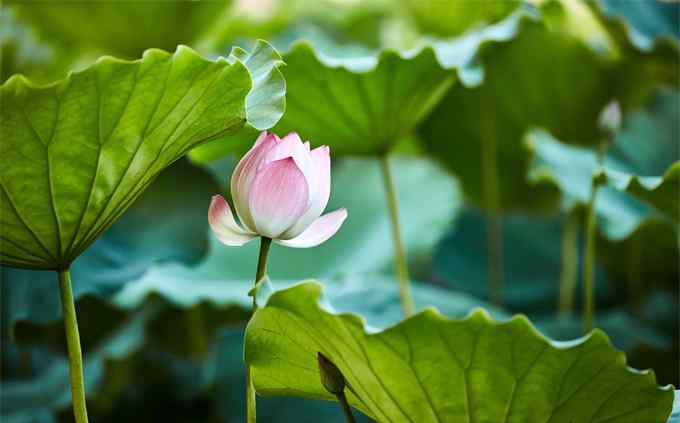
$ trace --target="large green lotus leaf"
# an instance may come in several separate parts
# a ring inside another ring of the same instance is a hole
[[[661,176],[640,176],[621,171],[628,167],[615,157],[607,156],[602,173],[606,178],[606,185],[599,187],[596,202],[596,211],[600,220],[598,225],[601,231],[610,239],[619,240],[627,237],[646,219],[662,213],[667,219],[675,220],[680,211],[680,206],[677,201],[680,194],[680,162],[676,162]],[[562,207],[568,210],[580,204],[587,204],[590,198],[593,174],[599,169],[597,154],[594,150],[582,147],[570,146],[559,142],[543,131],[533,131],[527,135],[526,143],[533,155],[529,171],[529,180],[542,184],[553,183],[563,192]]]
[[[499,200],[502,209],[554,207],[557,192],[549,185],[532,186],[525,178],[530,158],[522,145],[522,137],[531,127],[542,127],[564,142],[578,144],[596,144],[603,136],[597,122],[600,112],[612,98],[619,98],[625,110],[633,109],[647,100],[652,89],[662,84],[674,84],[674,65],[666,60],[668,51],[639,52],[633,48],[620,49],[620,57],[600,54],[579,38],[564,30],[561,19],[555,18],[541,22],[525,20],[518,35],[507,43],[492,45],[482,51],[479,60],[486,72],[483,85],[473,88],[455,85],[420,127],[419,131],[427,149],[462,179],[465,195],[473,204],[484,205],[484,182],[482,165],[494,154],[497,163]],[[634,65],[640,72],[630,70]],[[626,71],[627,77],[620,77]]]
[[[493,2],[455,0],[447,2],[439,0],[404,0],[411,17],[422,31],[429,34],[434,34],[445,37],[459,35],[476,26],[495,22],[500,20],[508,15],[522,4],[522,0],[516,0]]]
[[[37,86],[20,76],[13,77],[0,88],[0,126],[3,160],[0,169],[0,185],[2,189],[2,241],[1,262],[6,265],[36,269],[60,269],[66,267],[120,216],[161,171],[196,145],[242,127],[246,122],[259,129],[269,128],[282,114],[284,106],[284,83],[277,68],[282,63],[277,53],[266,43],[260,41],[250,55],[236,48],[228,60],[211,61],[204,59],[188,48],[180,46],[174,55],[158,50],[148,50],[142,59],[132,62],[106,57],[83,71],[70,74],[66,79],[47,86]]]
[[[76,299],[87,293],[107,297],[121,289],[124,284],[140,278],[153,263],[168,262],[196,264],[207,254],[209,243],[205,200],[220,188],[207,172],[192,166],[185,160],[180,160],[162,172],[159,176],[122,217],[71,265],[74,295]],[[47,322],[59,319],[61,314],[61,302],[54,292],[58,284],[57,275],[51,271],[35,271],[2,267],[0,282],[3,297],[2,320],[11,325],[16,321]]]
[[[336,154],[377,155],[387,151],[414,129],[456,81],[460,80],[464,85],[475,85],[480,83],[485,72],[476,60],[479,49],[487,43],[502,43],[515,36],[521,21],[532,19],[524,12],[518,12],[501,22],[447,41],[433,41],[409,51],[386,50],[370,51],[363,48],[340,48],[324,36],[313,44],[306,41],[295,42],[284,56],[286,67],[282,69],[287,83],[287,112],[274,129],[281,134],[294,130],[313,143],[329,145]],[[222,143],[218,146],[207,144],[192,152],[192,159],[205,162],[225,155],[234,151],[229,144]]]
[[[321,285],[311,282],[274,293],[256,313],[246,329],[245,357],[252,369],[256,391],[266,395],[289,395],[328,400],[334,398],[321,386],[316,361],[317,352],[321,352],[338,366],[348,382],[347,396],[350,404],[378,421],[454,421],[459,420],[537,422],[611,421],[622,422],[663,422],[669,416],[673,402],[672,387],[659,388],[652,371],[638,372],[627,367],[625,356],[613,348],[605,334],[597,330],[584,339],[569,343],[555,343],[541,337],[526,319],[520,316],[502,323],[491,320],[481,309],[463,320],[449,320],[430,308],[382,332],[367,333],[361,318],[351,314],[335,314],[320,307]]]
[[[187,44],[193,42],[216,21],[231,4],[231,0],[209,1],[163,1],[145,2],[86,0],[77,2],[58,0],[36,2],[28,0],[8,0],[8,5],[17,12],[21,19],[31,24],[35,33],[41,38],[64,49],[94,50],[96,54],[108,53],[131,58],[137,57],[147,48],[157,48],[172,50],[179,44]]]

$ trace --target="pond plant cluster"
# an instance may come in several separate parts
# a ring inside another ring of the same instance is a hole
[[[363,422],[680,423],[678,306],[680,190],[679,3],[653,0],[420,0],[48,1],[10,0],[0,5],[0,270],[1,326],[0,419],[4,422]]]

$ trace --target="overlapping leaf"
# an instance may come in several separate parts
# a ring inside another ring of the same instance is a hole
[[[321,385],[316,362],[316,352],[321,352],[337,365],[347,380],[349,403],[379,421],[447,421],[467,418],[481,421],[538,422],[609,421],[639,423],[664,421],[670,414],[673,402],[673,391],[670,387],[658,388],[653,372],[636,372],[627,367],[624,355],[613,348],[604,334],[598,330],[580,341],[566,344],[551,343],[537,333],[524,317],[518,317],[503,323],[494,322],[481,310],[462,320],[449,320],[432,310],[424,311],[385,331],[367,334],[360,318],[356,315],[331,313],[318,306],[322,287],[312,282],[274,293],[263,308],[259,309],[247,327],[245,351],[246,360],[251,366],[257,391],[263,394],[300,396],[321,399],[332,399]]]
[[[378,155],[386,152],[404,137],[409,134],[437,103],[452,85],[459,81],[466,85],[475,85],[481,82],[484,72],[477,61],[478,50],[486,43],[503,42],[515,36],[522,19],[530,19],[525,12],[517,12],[506,20],[448,41],[430,42],[421,47],[406,51],[388,49],[377,52],[359,48],[341,48],[329,42],[313,46],[307,41],[296,42],[284,56],[286,67],[282,70],[287,82],[287,109],[285,115],[273,130],[283,133],[295,131],[313,143],[329,145],[336,154]],[[199,161],[209,161],[234,151],[226,143],[220,147],[208,144],[192,153],[192,158]]]
[[[106,57],[88,68],[52,85],[36,86],[20,76],[13,77],[0,88],[0,130],[3,136],[1,146],[4,159],[0,168],[0,184],[2,188],[2,263],[9,266],[45,269],[65,268],[126,210],[158,173],[196,145],[242,127],[246,122],[259,129],[267,128],[283,114],[283,83],[277,68],[281,62],[276,52],[264,42],[259,42],[250,56],[237,48],[228,60],[207,61],[188,48],[180,46],[174,55],[158,50],[150,50],[138,61],[128,62]]]
[[[607,182],[605,186],[598,188],[598,197],[596,201],[596,210],[601,219],[599,227],[610,239],[622,239],[631,234],[643,220],[654,215],[654,208],[665,215],[667,219],[675,220],[680,210],[677,200],[680,194],[680,162],[676,162],[661,176],[637,176],[618,170],[626,167],[614,157],[606,159],[602,172]],[[566,145],[557,141],[544,132],[535,131],[527,135],[527,142],[534,155],[529,169],[529,180],[544,184],[552,181],[564,194],[562,207],[569,209],[579,204],[586,204],[589,200],[592,187],[591,181],[595,172],[600,170],[596,152],[591,149]]]
[[[598,53],[578,37],[565,31],[560,6],[549,2],[555,17],[541,21],[524,20],[517,36],[506,43],[493,45],[481,52],[479,60],[486,71],[483,84],[475,89],[456,84],[420,128],[420,134],[426,148],[461,178],[466,197],[475,204],[485,206],[483,185],[494,181],[484,181],[481,167],[496,164],[501,208],[544,208],[554,206],[556,197],[554,188],[544,185],[530,186],[525,177],[530,160],[522,146],[522,136],[532,127],[543,127],[563,142],[581,144],[595,144],[603,137],[596,124],[600,111],[611,98],[618,98],[626,109],[638,106],[648,99],[650,92],[659,85],[675,83],[673,62],[667,50],[642,52],[632,48],[621,48],[619,58]]]

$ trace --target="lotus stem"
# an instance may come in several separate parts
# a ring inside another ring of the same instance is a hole
[[[583,313],[583,327],[584,333],[588,333],[593,329],[593,325],[595,312],[595,272],[596,250],[596,203],[598,186],[602,183],[601,179],[607,150],[611,138],[603,138],[601,142],[597,153],[598,169],[592,178],[590,199],[588,205],[588,211],[586,225],[586,248],[584,262],[584,276],[583,299],[584,304]]]
[[[596,222],[595,205],[597,190],[597,185],[593,182],[591,190],[591,196],[589,201],[586,228],[586,248],[584,262],[584,276],[583,299],[584,308],[583,311],[583,329],[584,333],[589,333],[593,328],[593,324],[595,309],[594,299],[595,295],[594,277],[595,269],[595,240]]]
[[[578,272],[578,229],[580,224],[579,211],[573,208],[568,214],[564,223],[562,237],[561,266],[561,270],[559,292],[559,316],[563,318],[573,311],[574,301],[574,296],[577,282]]]
[[[256,423],[256,398],[250,366],[246,363],[246,423]],[[271,244],[272,239],[265,237],[261,237],[260,242],[260,248],[257,267],[256,275],[254,284],[257,284],[265,276],[267,263],[268,254]],[[256,297],[253,295],[252,308],[253,315],[257,309]]]
[[[355,423],[355,420],[352,413],[351,409],[344,393],[345,392],[340,392],[340,393],[336,395],[341,407],[347,423]]]
[[[67,268],[58,272],[59,278],[60,292],[67,344],[69,363],[70,382],[71,388],[73,409],[76,423],[87,423],[88,419],[86,405],[83,370],[83,364],[79,333],[71,282],[70,273]]]
[[[387,154],[381,155],[381,167],[385,189],[387,203],[391,225],[394,250],[394,255],[395,269],[399,283],[400,300],[405,317],[410,317],[413,313],[414,307],[410,283],[406,254],[403,243],[399,218],[398,203],[394,183],[390,169]]]

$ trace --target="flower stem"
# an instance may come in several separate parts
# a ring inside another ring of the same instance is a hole
[[[401,305],[406,317],[412,315],[414,307],[410,284],[406,255],[403,244],[399,219],[398,204],[393,179],[390,170],[387,154],[381,155],[381,167],[385,189],[391,224],[394,249],[394,254],[395,268],[399,284]]]
[[[255,391],[252,380],[251,367],[246,363],[246,423],[256,423],[256,400]],[[257,267],[256,275],[254,284],[256,284],[265,276],[268,254],[271,244],[272,239],[265,237],[261,237],[260,242],[260,248]],[[253,315],[257,309],[256,297],[253,295],[252,308]]]
[[[597,173],[593,175],[591,185],[591,193],[588,205],[588,211],[586,225],[586,248],[584,262],[584,276],[583,299],[584,304],[583,313],[583,329],[584,333],[588,333],[593,329],[593,325],[595,310],[595,271],[596,249],[596,204],[597,192],[600,181],[601,172],[603,171],[604,162],[608,145],[610,140],[606,138],[600,143],[597,156],[598,164]]]
[[[583,313],[583,330],[585,334],[589,332],[593,329],[594,312],[595,306],[594,301],[595,289],[594,285],[595,251],[595,233],[596,223],[595,206],[597,187],[593,182],[591,189],[591,195],[588,207],[588,211],[586,227],[586,248],[584,262],[584,276],[583,299],[584,306]]]
[[[577,282],[578,270],[578,229],[580,224],[579,211],[573,208],[568,214],[564,223],[562,238],[562,256],[559,295],[559,304],[558,313],[560,317],[566,317],[573,309],[574,295]]]
[[[73,408],[76,423],[88,423],[85,394],[83,371],[83,364],[79,333],[69,270],[66,269],[59,271],[59,278],[60,292],[65,329],[70,368],[70,379]]]
[[[336,395],[341,407],[347,423],[355,423],[355,420],[352,413],[344,392],[340,392],[340,393]]]

